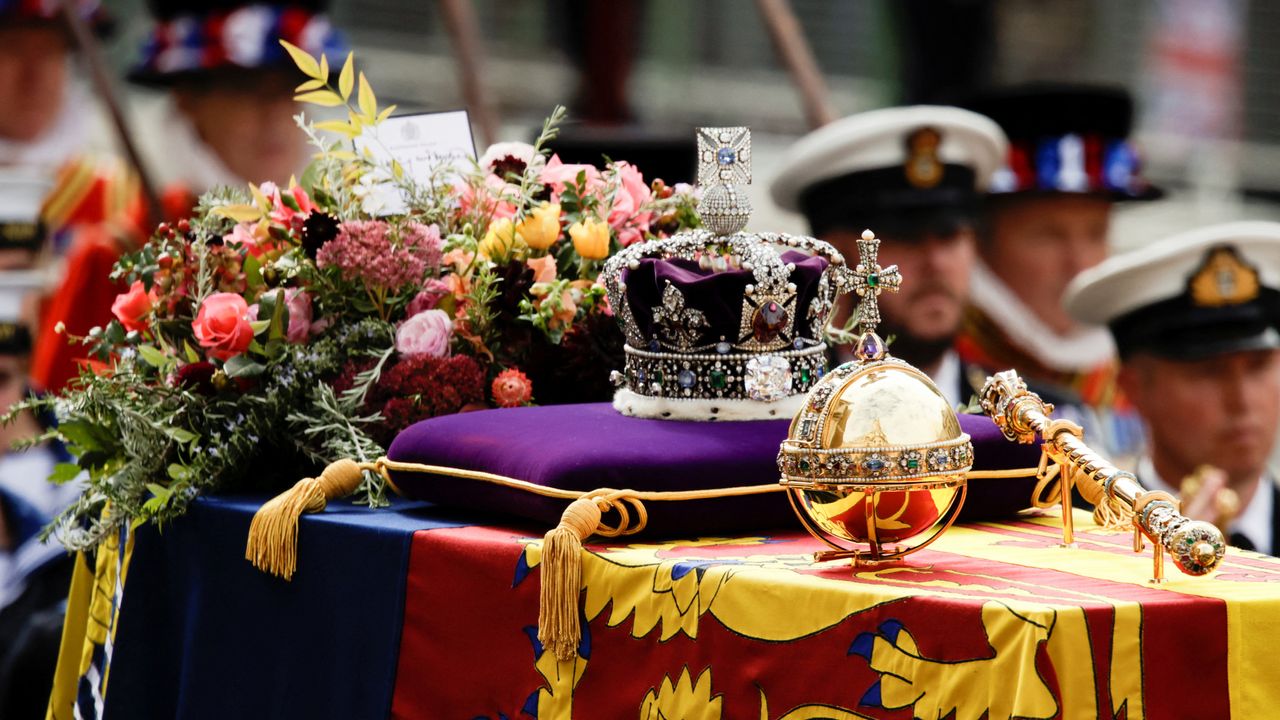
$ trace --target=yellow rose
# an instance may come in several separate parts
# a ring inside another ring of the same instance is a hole
[[[490,224],[484,237],[479,244],[478,249],[479,253],[490,260],[496,261],[507,260],[515,246],[515,228],[512,220],[504,218],[495,220]]]
[[[576,251],[582,258],[592,260],[603,260],[609,255],[610,233],[609,226],[604,222],[594,219],[587,219],[573,224],[569,229],[569,233]]]
[[[542,203],[539,207],[531,212],[516,228],[521,239],[532,249],[542,251],[546,250],[556,243],[560,236],[560,215],[561,209],[559,203]]]

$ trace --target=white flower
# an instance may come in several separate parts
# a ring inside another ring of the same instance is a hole
[[[492,145],[488,148],[478,161],[478,165],[487,173],[494,173],[497,164],[505,159],[509,158],[523,164],[526,168],[531,167],[536,171],[540,171],[545,164],[545,157],[535,152],[532,145],[520,142],[500,142]]]

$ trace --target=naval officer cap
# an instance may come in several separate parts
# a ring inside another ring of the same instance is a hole
[[[972,217],[982,190],[1003,159],[1006,149],[1005,136],[995,123],[982,115],[955,107],[922,105],[875,110],[840,119],[801,138],[788,152],[784,165],[771,187],[772,198],[781,208],[805,214],[815,235],[841,229],[859,232],[870,226],[880,235],[905,240],[923,230],[934,230]]]
[[[1140,351],[1172,359],[1198,360],[1226,353],[1280,347],[1280,223],[1253,221],[1221,224],[1193,230],[1112,258],[1078,275],[1067,290],[1064,302],[1069,313],[1080,322],[1109,326],[1122,359]]]

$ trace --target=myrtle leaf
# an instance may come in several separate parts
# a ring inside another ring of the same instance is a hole
[[[324,87],[325,83],[323,80],[312,79],[302,83],[295,88],[295,93],[300,93],[318,89]]]
[[[264,212],[268,212],[272,207],[272,203],[256,184],[250,183],[249,185],[250,191],[256,205]]]
[[[291,56],[299,70],[309,77],[319,80],[325,80],[327,75],[320,72],[320,67],[315,58],[304,50],[284,40],[280,40],[281,44]]]
[[[262,210],[258,207],[254,205],[242,204],[234,205],[223,205],[212,208],[211,212],[216,215],[230,219],[239,222],[253,222],[259,220],[262,216]]]
[[[298,102],[314,104],[327,107],[333,107],[345,105],[343,99],[336,93],[330,90],[318,90],[295,95],[294,100]]]
[[[363,72],[359,73],[359,85],[358,102],[360,110],[366,122],[372,123],[376,120],[377,114],[377,108],[376,97]]]
[[[351,138],[359,134],[359,131],[349,123],[339,120],[330,120],[315,123],[314,128],[322,131],[338,133]]]
[[[349,52],[339,76],[339,91],[345,103],[350,97],[354,83],[354,79],[353,52]]]

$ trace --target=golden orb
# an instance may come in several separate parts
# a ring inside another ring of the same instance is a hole
[[[913,366],[884,354],[874,333],[862,338],[873,347],[859,347],[860,361],[847,363],[832,370],[811,390],[802,409],[794,418],[779,454],[779,468],[793,506],[809,532],[835,550],[818,554],[820,559],[852,556],[856,565],[891,560],[924,547],[951,524],[964,500],[967,471],[972,467],[973,449],[969,436],[962,431],[955,412],[932,381]]]

